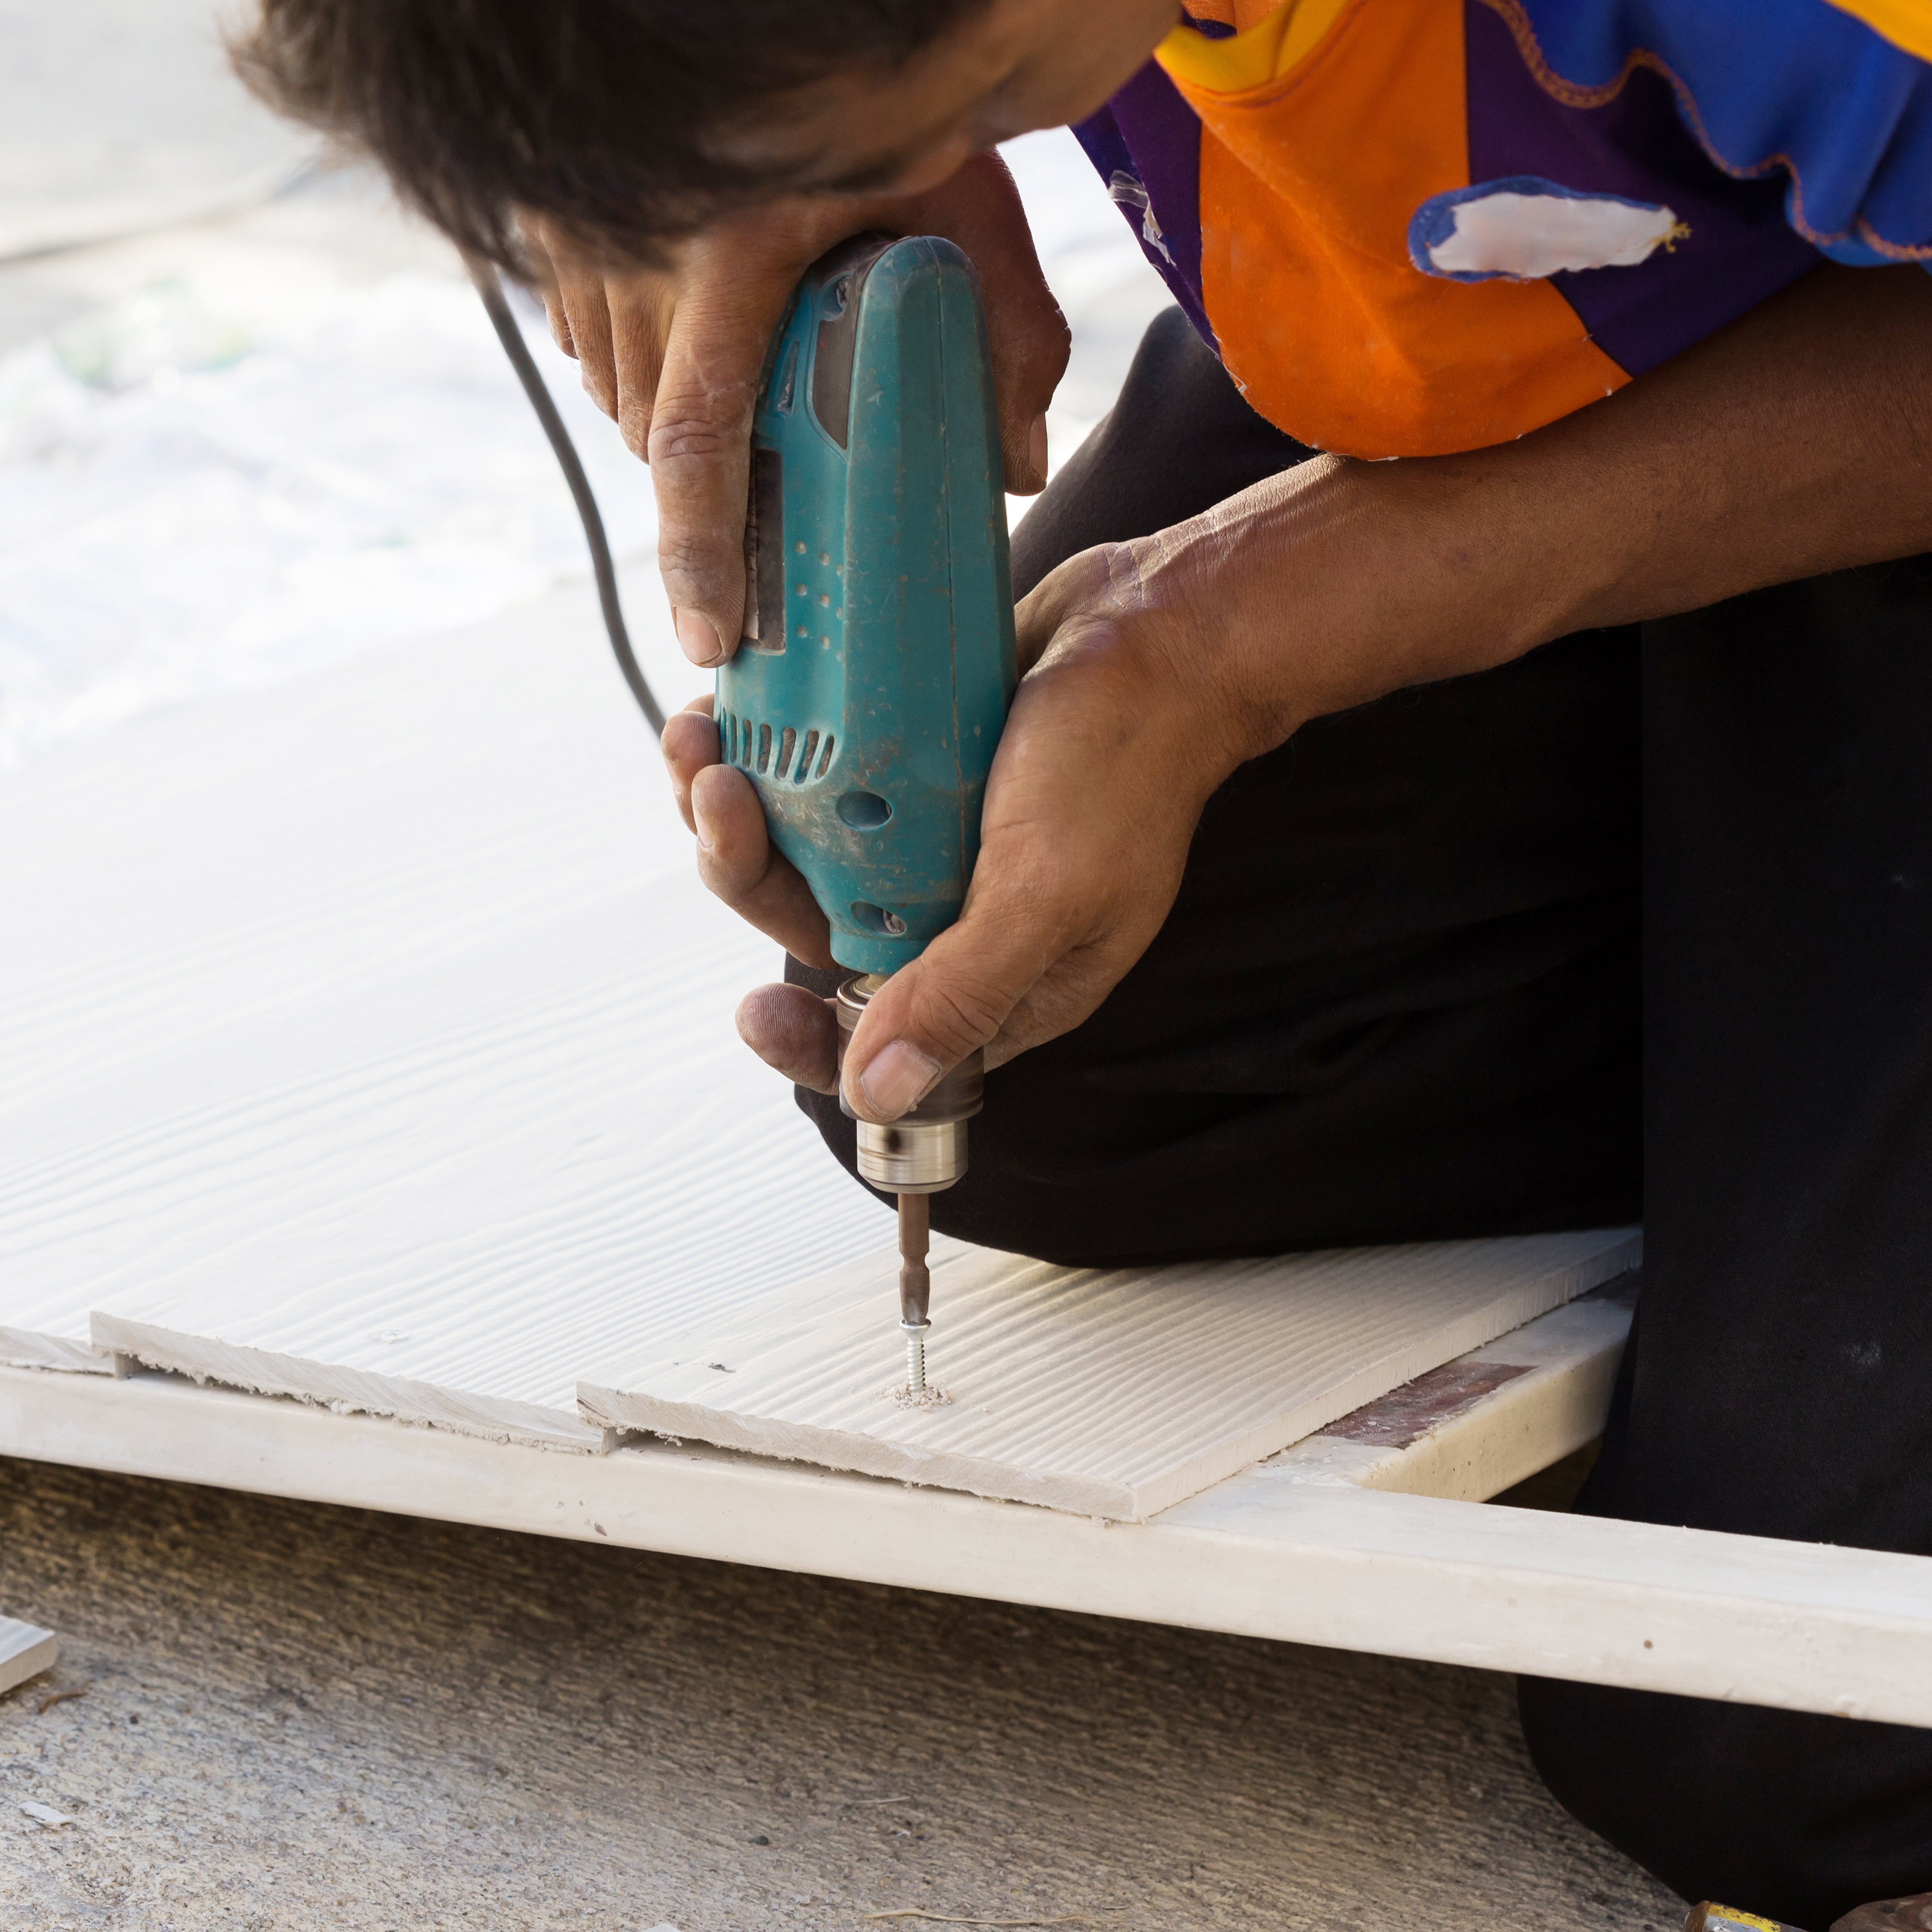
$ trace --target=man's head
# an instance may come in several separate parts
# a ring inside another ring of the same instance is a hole
[[[944,178],[970,152],[1031,128],[1062,124],[1089,112],[1135,71],[1179,14],[1179,0],[260,0],[260,20],[236,49],[243,77],[273,104],[377,158],[410,201],[470,250],[514,266],[514,210],[526,208],[614,253],[644,260],[717,214],[789,193],[916,190]]]

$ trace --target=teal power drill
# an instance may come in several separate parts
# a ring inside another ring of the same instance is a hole
[[[977,854],[985,785],[1018,676],[1002,470],[986,327],[971,262],[943,238],[868,236],[849,240],[817,262],[800,283],[769,350],[754,422],[746,540],[747,610],[740,650],[718,676],[716,711],[722,754],[754,784],[776,845],[802,874],[830,922],[832,957],[853,972],[837,998],[839,1059],[871,997],[958,917]],[[966,1172],[968,1120],[982,1107],[983,1059],[976,1052],[896,1123],[857,1122],[859,1173],[899,1199],[901,1323],[907,1342],[907,1402],[934,1400],[926,1378],[929,1198]]]

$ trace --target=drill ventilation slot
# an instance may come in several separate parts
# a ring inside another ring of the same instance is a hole
[[[812,728],[806,731],[801,744],[796,727],[778,728],[778,756],[774,766],[772,755],[775,728],[768,724],[754,726],[734,712],[725,712],[716,720],[722,754],[725,761],[759,774],[802,785],[813,777],[824,778],[829,770],[836,748],[836,737]],[[812,770],[814,753],[818,756],[816,773]]]

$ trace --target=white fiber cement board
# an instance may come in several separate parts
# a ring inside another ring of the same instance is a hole
[[[51,1317],[31,1306],[21,1311],[29,1326],[0,1323],[0,1365],[97,1374],[112,1373],[112,1357],[93,1346],[84,1334],[79,1337],[50,1331],[58,1327],[85,1326],[85,1311],[58,1307]]]
[[[574,1406],[574,1379],[588,1363],[688,1327],[702,1312],[767,1292],[800,1252],[860,1252],[890,1232],[890,1216],[838,1170],[778,1079],[738,1041],[730,1016],[746,988],[778,974],[779,954],[699,887],[654,744],[610,662],[589,592],[571,590],[448,638],[388,647],[320,674],[148,716],[0,777],[0,1360],[106,1372],[111,1352],[198,1376],[557,1448],[602,1447]],[[765,1211],[748,1223],[742,1205],[753,1185]]]
[[[889,1232],[889,1217],[830,1162],[778,1082],[737,1042],[730,1015],[742,989],[776,972],[773,952],[698,886],[656,753],[606,659],[587,594],[566,592],[452,637],[386,650],[325,673],[146,718],[0,778],[0,892],[11,911],[0,973],[0,1358],[106,1372],[116,1357],[252,1389],[558,1448],[601,1450],[607,1423],[574,1402],[577,1382],[599,1360],[658,1357],[666,1338],[779,1286],[806,1256],[861,1255]],[[1360,1388],[1376,1394],[1414,1370],[1399,1350]],[[866,1318],[864,1346],[892,1367],[890,1324]],[[1496,1330],[1477,1325],[1442,1342],[1450,1354]],[[1104,1483],[1094,1506],[1122,1506]],[[1509,1304],[1518,1321],[1546,1304]]]
[[[1256,1473],[1270,1480],[1322,1484],[1348,1483],[1372,1489],[1478,1502],[1497,1496],[1602,1436],[1635,1302],[1634,1284],[1627,1278],[1572,1302],[1393,1390],[1261,1464]]]
[[[736,1040],[729,1010],[746,966],[736,933],[707,934],[700,887],[679,878],[658,894],[658,958],[639,909],[622,905],[582,915],[471,961],[454,987],[413,974],[324,1010],[322,1050],[288,1065],[280,1028],[249,1028],[202,1064],[232,1068],[230,1094],[123,1157],[118,1141],[94,1168],[116,1214],[140,1217],[144,1277],[136,1288],[95,1276],[91,1334],[97,1347],[228,1384],[570,1448],[602,1446],[574,1406],[574,1376],[620,1332],[661,1332],[710,1300],[746,1292],[793,1243],[836,1244],[885,1216],[840,1172],[778,1083]],[[734,1196],[717,1165],[723,1147],[759,1178],[760,1202],[784,1238],[766,1248],[734,1240]]]
[[[52,1668],[58,1660],[58,1638],[53,1631],[0,1615],[0,1696],[33,1677]]]
[[[563,1455],[142,1374],[125,1381],[0,1370],[0,1454],[738,1563],[1248,1635],[1888,1722],[1932,1726],[1932,1559],[1272,1479],[1259,1468],[1232,1478],[1144,1525],[1114,1523],[688,1444],[640,1441],[603,1457]]]
[[[895,1399],[905,1374],[896,1320],[896,1256],[889,1250],[691,1330],[668,1346],[581,1378],[579,1403],[591,1422],[1124,1521],[1140,1521],[1311,1434],[1365,1402],[1628,1270],[1640,1253],[1639,1231],[1627,1228],[1138,1269],[1065,1269],[950,1240],[934,1243],[928,1375],[950,1400],[917,1407]]]

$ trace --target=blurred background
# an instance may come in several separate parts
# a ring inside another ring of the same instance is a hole
[[[371,170],[339,163],[252,101],[227,70],[220,34],[242,12],[194,0],[0,0],[0,770],[152,708],[287,677],[396,640],[472,622],[589,572],[582,534],[558,470],[452,249],[398,207]],[[1056,466],[1109,406],[1142,328],[1168,298],[1070,134],[1056,130],[1009,145],[1048,276],[1074,331],[1074,359],[1048,422]],[[552,346],[538,304],[514,293],[524,330],[577,442],[610,529],[640,660],[669,707],[707,686],[678,655],[656,584],[649,475],[581,392],[575,365]]]

